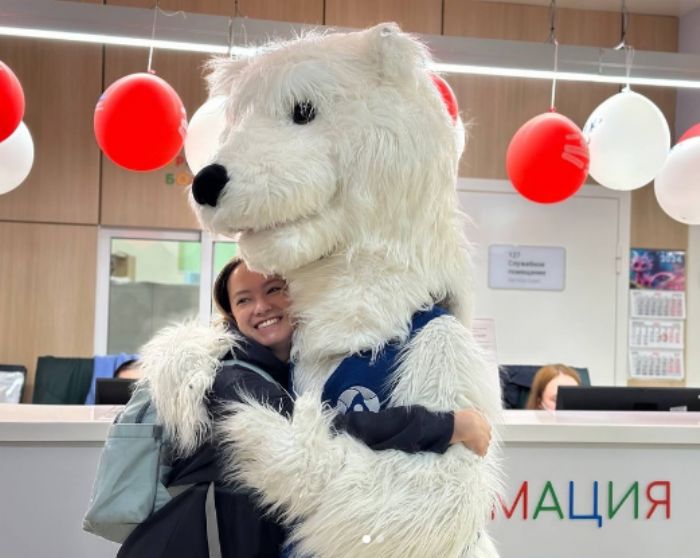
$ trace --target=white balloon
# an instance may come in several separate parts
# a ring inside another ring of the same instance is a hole
[[[700,137],[692,137],[676,145],[669,155],[665,164],[656,178],[654,187],[657,200],[662,209],[672,218],[683,223],[694,225],[700,224]]]
[[[17,128],[7,139],[0,143],[0,194],[6,193],[12,190],[18,186],[26,179],[30,172],[33,164],[34,156],[34,147],[31,135],[26,125],[22,121]]]
[[[653,180],[663,165],[670,149],[670,131],[664,116],[657,106],[644,96],[629,90],[624,90],[606,100],[594,110],[586,122],[583,131],[589,145],[590,159],[589,174],[602,185],[615,190],[631,190],[642,187]]]
[[[196,175],[202,168],[211,163],[219,148],[221,135],[225,127],[225,112],[226,96],[215,96],[206,101],[193,115],[188,125],[186,138],[184,143],[185,157],[192,173]]]

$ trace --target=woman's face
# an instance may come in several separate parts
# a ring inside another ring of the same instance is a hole
[[[246,336],[271,349],[280,360],[287,361],[290,353],[293,328],[287,310],[290,303],[285,281],[276,275],[268,277],[249,270],[245,264],[241,263],[235,269],[229,278],[227,287],[232,314],[241,333]]]
[[[548,384],[546,385],[542,395],[541,408],[545,410],[556,410],[556,400],[559,386],[577,386],[578,384],[574,378],[565,374],[560,373],[550,380]]]

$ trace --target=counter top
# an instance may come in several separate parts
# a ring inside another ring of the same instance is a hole
[[[632,444],[645,444],[664,445],[673,444],[700,445],[700,413],[694,412],[610,412],[588,411],[542,411],[510,410],[505,412],[503,434],[503,440],[507,443],[570,443],[627,445]]]
[[[700,413],[623,412],[537,411],[508,410],[504,412],[504,423],[501,430],[503,441],[507,444],[525,443],[643,445],[700,445]],[[0,407],[0,443],[15,442],[85,442],[102,443],[112,422],[122,407],[116,406],[2,405]]]
[[[109,428],[122,406],[41,405],[27,404],[0,404],[0,443],[11,442],[104,442]]]

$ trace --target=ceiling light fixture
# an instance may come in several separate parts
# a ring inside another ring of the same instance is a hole
[[[159,20],[156,39],[152,37],[153,10],[148,9],[58,0],[0,0],[0,36],[69,41],[204,53],[244,55],[271,39],[290,38],[312,29],[326,29],[319,26],[298,25],[281,22],[179,12],[176,17],[164,17]],[[688,54],[642,51],[635,52],[631,74],[627,77],[625,53],[619,50],[566,45],[559,45],[557,80],[609,84],[623,84],[700,89],[700,56]],[[553,44],[431,35],[422,35],[436,61],[432,69],[443,73],[552,80],[555,76],[551,66]]]

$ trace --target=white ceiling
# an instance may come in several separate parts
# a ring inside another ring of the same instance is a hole
[[[700,0],[626,0],[627,10],[631,13],[638,13],[659,15],[682,16],[700,7]],[[620,12],[622,0],[556,0],[556,7]],[[484,0],[493,2],[527,4],[549,6],[551,0]]]

